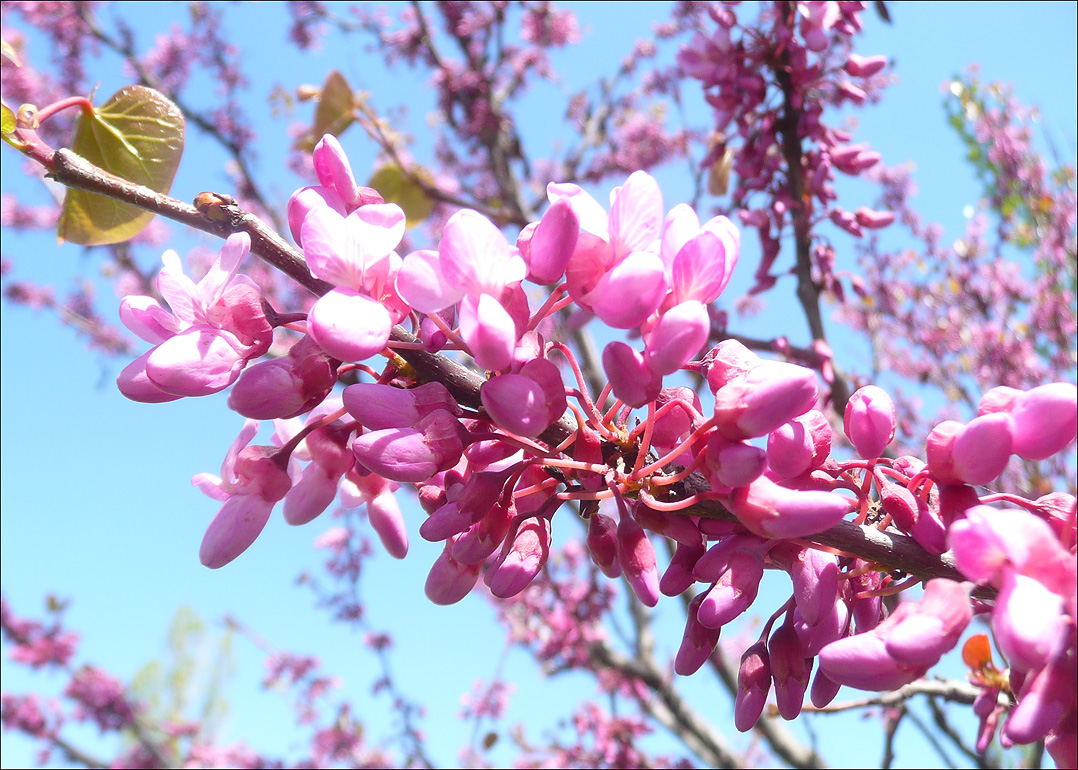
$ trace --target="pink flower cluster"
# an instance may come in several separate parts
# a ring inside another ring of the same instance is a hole
[[[591,562],[608,577],[623,576],[643,605],[695,589],[675,671],[689,675],[709,661],[722,629],[754,605],[765,568],[787,571],[794,590],[743,657],[735,721],[742,730],[757,722],[773,683],[782,716],[797,717],[807,692],[818,707],[832,700],[840,686],[889,689],[920,678],[956,643],[971,618],[970,583],[932,580],[920,602],[905,601],[890,615],[880,597],[910,585],[860,559],[811,547],[804,541],[847,520],[906,534],[929,554],[953,548],[968,579],[1000,589],[993,621],[1000,649],[1009,660],[1020,707],[1010,718],[1007,734],[1023,742],[1059,732],[1074,703],[1060,701],[1058,684],[1074,660],[1074,499],[1047,508],[1025,500],[1022,526],[998,524],[1012,515],[972,487],[993,481],[1013,454],[1034,461],[1066,451],[1077,434],[1074,385],[989,390],[970,423],[944,422],[929,435],[926,459],[887,456],[896,431],[896,409],[886,391],[870,385],[853,394],[845,409],[842,432],[859,457],[843,461],[831,451],[836,441],[813,370],[760,357],[736,340],[723,340],[703,354],[711,334],[707,308],[725,289],[739,254],[740,236],[731,221],[718,216],[704,223],[684,204],[665,213],[656,180],[639,171],[611,193],[609,212],[576,184],[550,184],[548,210],[511,244],[496,225],[478,212],[463,209],[447,221],[437,248],[396,255],[405,228],[402,210],[356,185],[339,143],[327,136],[313,152],[321,185],[297,191],[289,207],[289,221],[315,276],[334,285],[306,314],[277,314],[237,270],[249,244],[234,236],[199,285],[183,276],[170,253],[158,284],[173,313],[149,298],[127,297],[120,317],[156,347],[120,375],[121,390],[145,401],[211,393],[234,383],[228,405],[249,418],[216,477],[201,473],[194,482],[223,505],[207,530],[199,557],[210,568],[226,565],[252,544],[281,499],[287,523],[305,525],[339,500],[347,508],[366,503],[369,521],[392,556],[405,556],[409,537],[393,491],[409,484],[427,515],[418,535],[444,547],[428,573],[426,594],[439,605],[460,601],[481,581],[496,598],[526,597],[551,558],[554,516],[566,501],[581,502]],[[594,398],[570,350],[537,332],[548,315],[570,305],[613,328],[639,332],[643,351],[620,339],[608,343],[601,358],[608,383]],[[476,383],[421,381],[408,356],[465,353],[487,372]],[[284,356],[255,363],[268,347],[275,325],[301,333]],[[666,385],[666,378],[684,370],[700,374],[711,396],[708,407],[692,388]],[[970,538],[999,542],[998,555],[974,568]],[[1035,603],[1046,610],[1032,638],[1015,614]],[[249,446],[264,419],[276,420],[274,446]],[[663,571],[651,537],[676,541],[676,553]],[[547,301],[533,311],[524,281],[550,286]],[[349,372],[371,376],[330,396],[339,376]],[[583,636],[557,653],[573,656],[587,649]],[[576,387],[566,384],[559,363],[567,362]],[[387,360],[381,371],[364,362],[378,354]],[[331,537],[324,544],[343,554],[345,544]]]

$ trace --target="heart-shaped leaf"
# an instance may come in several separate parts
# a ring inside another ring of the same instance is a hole
[[[396,163],[389,163],[375,171],[366,184],[380,193],[386,203],[397,203],[405,213],[407,226],[411,227],[426,219],[432,212],[435,202],[426,192],[423,186],[417,181],[417,177],[429,183],[432,181],[429,172],[422,168],[412,170],[412,175],[406,174]]]
[[[162,94],[148,87],[135,85],[120,90],[102,105],[82,114],[76,125],[71,149],[87,161],[124,179],[162,193],[169,191],[183,152],[185,120],[178,107]],[[83,190],[69,189],[66,194],[57,228],[58,239],[84,245],[116,243],[133,237],[147,225],[154,215],[133,205]]]

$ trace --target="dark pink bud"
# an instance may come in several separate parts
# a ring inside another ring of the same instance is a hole
[[[704,545],[687,545],[679,543],[671,560],[660,580],[659,586],[662,594],[668,596],[675,596],[682,593],[697,582],[692,570],[701,556],[705,553]]]
[[[748,486],[735,489],[729,497],[729,508],[747,529],[761,537],[786,539],[818,533],[834,525],[853,509],[851,500],[833,492],[818,490],[806,491],[789,489],[776,484],[765,476],[761,476]]]
[[[474,586],[478,578],[479,565],[466,565],[459,562],[451,556],[452,540],[446,542],[446,547],[432,566],[425,584],[425,593],[432,602],[439,605],[453,604],[464,598]]]
[[[500,501],[492,507],[481,520],[474,524],[455,541],[452,551],[453,557],[464,564],[479,564],[496,551],[503,543],[509,532],[512,520],[518,512],[510,497],[507,501]]]
[[[622,571],[618,558],[617,524],[611,518],[599,513],[593,513],[588,520],[588,530],[586,541],[593,561],[605,575],[611,578],[620,577]]]
[[[707,341],[710,325],[707,309],[703,303],[695,299],[689,299],[676,305],[663,313],[649,332],[645,354],[645,359],[652,370],[660,375],[672,374],[683,366],[698,353]]]
[[[431,542],[441,542],[468,529],[474,522],[471,511],[463,511],[459,502],[454,500],[441,506],[432,513],[428,517],[420,526],[419,533],[422,538]]]
[[[720,485],[731,488],[743,487],[749,485],[767,469],[767,455],[765,451],[747,442],[732,442],[717,433],[713,433],[709,438],[705,452],[705,460],[706,466]]]
[[[860,456],[866,459],[874,460],[880,457],[886,447],[894,437],[896,422],[896,414],[893,402],[888,394],[877,386],[866,386],[857,390],[850,398],[846,406],[844,416],[844,430]]]
[[[882,229],[887,227],[893,223],[895,219],[895,213],[887,211],[875,211],[861,205],[855,213],[855,217],[858,224],[867,229]]]
[[[746,650],[742,657],[738,675],[738,686],[734,709],[734,721],[736,729],[744,733],[756,724],[762,714],[771,685],[771,671],[768,650],[762,639]]]
[[[840,207],[836,206],[829,212],[829,219],[838,227],[856,237],[863,237],[863,231],[854,214],[844,210]]]
[[[408,390],[387,385],[371,383],[360,383],[346,387],[342,396],[345,407],[356,421],[371,430],[380,430],[391,428],[413,427],[420,418],[440,409],[453,414],[460,414],[460,408],[443,384],[436,382],[430,382]]]
[[[811,671],[811,658],[807,660],[804,650],[794,630],[788,623],[783,623],[772,635],[768,645],[770,668],[775,687],[778,710],[783,719],[790,720],[794,719],[800,714]]]
[[[400,507],[394,495],[390,492],[385,492],[377,495],[367,503],[367,513],[369,521],[387,552],[396,559],[403,559],[408,553],[408,537]]]
[[[838,600],[839,570],[837,557],[813,548],[799,548],[787,567],[793,586],[793,594],[797,608],[808,625],[815,625],[826,614],[830,612],[833,604]]]
[[[527,517],[518,524],[516,531],[506,538],[500,555],[488,569],[485,575],[485,581],[494,596],[505,599],[517,595],[527,587],[546,563],[550,553],[551,535],[550,521],[546,516]]]
[[[202,564],[212,569],[223,567],[244,552],[257,538],[267,522],[274,503],[256,495],[236,495],[228,498],[209,525],[200,546],[199,557]]]
[[[800,610],[796,608],[792,614],[791,623],[801,642],[806,657],[814,657],[828,644],[846,635],[849,629],[850,617],[850,611],[845,601],[838,600],[825,607],[817,623],[809,625],[800,614]]]
[[[285,498],[284,509],[284,517],[287,523],[296,526],[308,523],[325,511],[336,497],[340,476],[331,475],[322,467],[315,463],[310,463],[304,469],[300,478],[291,488]]]
[[[517,374],[502,374],[487,380],[481,388],[481,398],[484,408],[496,424],[504,430],[526,437],[537,437],[559,418],[566,409],[565,389],[556,366],[550,361],[543,359],[535,359],[525,364]]]
[[[810,691],[810,699],[813,705],[817,708],[824,708],[832,702],[841,688],[841,685],[832,680],[820,669],[818,669],[813,679]]]
[[[688,606],[686,624],[681,644],[675,658],[674,668],[677,674],[683,676],[689,676],[701,668],[707,661],[717,645],[721,630],[705,626],[698,621],[696,616],[699,605],[704,595],[702,594],[694,598]]]
[[[617,549],[618,559],[626,579],[642,603],[652,608],[657,604],[659,595],[659,581],[655,551],[644,530],[633,517],[622,513],[617,529]]]
[[[453,467],[463,454],[459,422],[447,412],[439,409],[417,421],[414,428],[401,428],[373,431],[362,435],[353,442],[352,449],[360,463],[371,471],[391,480],[401,482],[418,482],[427,480],[439,472]]]
[[[790,478],[798,476],[823,464],[830,452],[832,433],[830,426],[823,414],[816,410],[811,411],[779,427],[768,435],[767,448],[767,464],[778,478]]]
[[[764,568],[763,552],[758,548],[743,550],[736,550],[729,554],[727,568],[707,593],[700,606],[698,616],[701,623],[713,628],[719,628],[733,620],[743,613],[751,606],[757,595]]]

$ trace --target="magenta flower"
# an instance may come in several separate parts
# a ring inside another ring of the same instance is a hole
[[[851,500],[834,492],[819,490],[798,490],[780,486],[764,475],[753,481],[750,485],[733,490],[729,497],[729,508],[743,525],[752,532],[762,537],[787,538],[801,537],[820,532],[834,525],[853,509]]]
[[[305,336],[290,348],[287,355],[258,363],[244,369],[229,394],[228,407],[245,417],[258,420],[292,418],[307,412],[323,401],[337,382],[337,366],[309,336]]]
[[[415,427],[383,429],[364,433],[353,442],[352,449],[361,466],[386,478],[398,482],[421,482],[457,464],[463,452],[460,423],[445,410],[435,410],[415,423]]]
[[[902,602],[894,612],[871,631],[837,640],[824,647],[819,654],[820,668],[833,682],[865,690],[892,690],[920,678],[948,651],[954,647],[972,617],[969,599],[972,584],[936,579],[927,582],[922,602]]]
[[[206,530],[199,553],[202,564],[213,569],[219,568],[235,559],[253,543],[266,524],[273,506],[287,494],[292,485],[292,481],[277,448],[261,446],[246,447],[258,431],[258,421],[247,420],[239,435],[228,451],[221,467],[221,478],[205,473],[195,475],[191,482],[209,496],[224,503]]]
[[[406,216],[397,204],[370,204],[357,209],[346,217],[331,207],[318,208],[306,214],[301,227],[303,250],[313,276],[334,284],[335,288],[317,300],[308,315],[308,332],[329,356],[342,361],[359,361],[380,352],[387,344],[392,325],[407,312],[394,291],[394,280],[401,261],[394,251],[404,234]]]
[[[637,171],[630,175],[625,185],[614,190],[609,218],[595,200],[575,184],[548,184],[548,196],[552,203],[567,199],[578,219],[582,231],[566,270],[569,293],[582,307],[595,313],[604,323],[615,328],[628,329],[641,326],[663,301],[668,287],[664,265],[658,253],[663,221],[661,192],[655,180],[645,172]]]
[[[492,370],[505,369],[510,365],[517,342],[525,329],[528,314],[527,301],[520,284],[528,271],[524,261],[496,226],[478,212],[465,210],[452,215],[444,227],[438,251],[424,250],[414,252],[406,257],[397,278],[397,290],[405,301],[421,313],[435,313],[459,302],[458,316],[461,334],[480,367]]]
[[[516,595],[528,587],[549,558],[551,545],[551,523],[547,516],[531,516],[519,521],[515,529],[506,537],[499,557],[488,567],[484,579],[494,596],[505,599]]]
[[[222,390],[236,380],[247,361],[266,352],[272,342],[272,329],[263,312],[258,287],[247,276],[237,273],[240,263],[250,250],[250,236],[238,232],[227,239],[217,259],[197,285],[185,275],[176,252],[169,250],[162,257],[164,266],[158,277],[158,289],[171,309],[171,313],[150,297],[129,295],[120,304],[120,318],[126,327],[156,347],[124,369],[117,381],[120,390],[131,399],[143,401],[167,401],[175,397],[208,395]]]

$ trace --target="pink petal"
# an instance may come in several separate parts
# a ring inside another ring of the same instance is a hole
[[[476,298],[474,294],[466,296],[461,302],[459,312],[459,324],[460,332],[476,362],[481,368],[494,371],[506,368],[510,365],[517,340],[516,325],[508,312],[495,298],[488,294],[482,294]]]
[[[396,278],[396,290],[403,300],[421,313],[434,313],[458,302],[464,295],[464,288],[451,286],[442,272],[441,260],[438,252],[433,250],[420,250],[410,254],[405,258]]]
[[[273,504],[257,495],[235,495],[228,499],[208,526],[200,547],[199,557],[202,564],[212,569],[220,568],[235,559],[251,545],[261,532],[268,520]]]
[[[130,295],[123,298],[119,310],[120,320],[128,329],[149,343],[156,345],[168,339],[183,328],[177,318],[167,311],[154,298],[138,295]]]
[[[148,378],[146,371],[146,364],[149,357],[154,351],[150,350],[126,366],[117,377],[117,387],[124,396],[133,401],[144,403],[163,403],[177,400],[183,396],[164,392]]]
[[[387,344],[392,327],[390,316],[383,305],[367,296],[350,289],[344,288],[330,291],[315,303],[308,315],[308,334],[330,357],[350,362],[363,360],[382,351]]]
[[[593,289],[583,298],[603,321],[614,328],[629,329],[641,326],[659,306],[665,296],[667,288],[663,264],[657,255],[645,252],[633,252],[603,275]]]
[[[657,183],[647,172],[637,171],[632,173],[616,194],[612,206],[609,220],[610,242],[616,256],[621,256],[652,248],[660,238],[663,221],[662,195]]]
[[[181,396],[199,396],[212,394],[224,389],[238,378],[245,362],[243,347],[233,335],[225,331],[203,327],[193,327],[188,331],[174,337],[151,350],[146,360],[146,375],[162,391]]]
[[[690,300],[679,304],[664,313],[648,335],[645,358],[652,371],[660,375],[671,374],[679,369],[699,353],[703,345],[707,342],[710,326],[707,310],[701,302]]]

